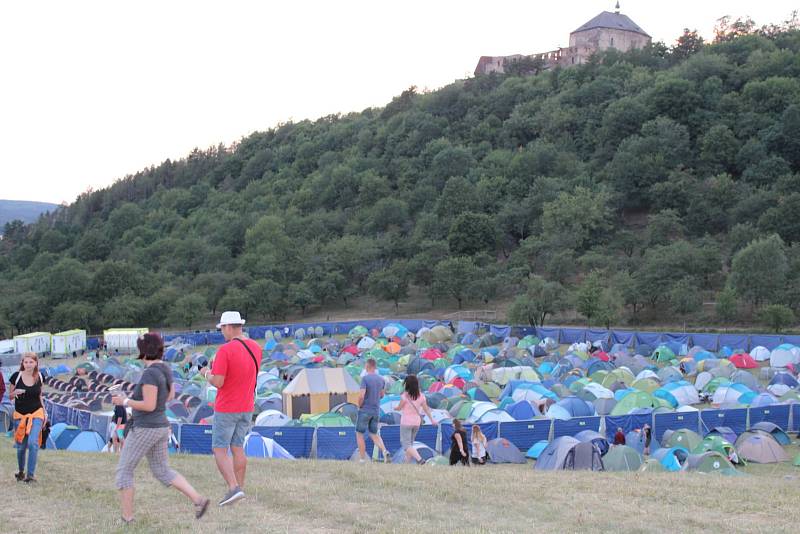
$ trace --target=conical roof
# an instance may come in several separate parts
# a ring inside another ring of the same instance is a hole
[[[623,14],[604,11],[571,33],[576,33],[598,28],[603,28],[614,29],[638,33],[645,36],[650,37],[647,33],[627,16]]]

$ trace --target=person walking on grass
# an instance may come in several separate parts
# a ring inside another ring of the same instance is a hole
[[[424,463],[418,452],[413,446],[415,438],[423,421],[422,414],[425,413],[434,425],[439,425],[434,419],[428,406],[425,396],[421,394],[417,375],[409,374],[404,381],[404,391],[401,395],[401,399],[395,410],[401,413],[400,430],[400,437],[401,445],[405,453],[406,462],[413,460],[420,464]]]
[[[390,454],[378,432],[378,425],[380,417],[380,399],[384,396],[385,380],[376,372],[377,368],[376,360],[369,358],[365,364],[365,374],[362,378],[358,404],[359,408],[356,426],[356,436],[361,464],[366,461],[366,447],[364,434],[368,431],[374,444],[382,451],[384,462],[389,463],[391,459]]]
[[[643,455],[650,455],[650,449],[652,438],[652,432],[651,428],[649,424],[645,424],[643,428],[644,440],[644,448]]]
[[[459,419],[454,419],[453,424],[454,430],[451,436],[451,445],[449,462],[451,466],[461,463],[462,465],[469,466],[469,456],[467,444],[467,435]]]
[[[121,518],[126,525],[134,522],[134,471],[140,461],[146,456],[153,476],[167,487],[173,487],[188,497],[194,505],[196,519],[201,518],[207,510],[210,501],[199,494],[184,477],[168,466],[168,443],[171,430],[166,414],[166,403],[174,398],[175,392],[171,367],[162,362],[164,345],[160,335],[153,333],[148,333],[138,339],[139,359],[144,360],[145,369],[130,398],[116,392],[112,398],[113,405],[132,408],[132,416],[127,425],[128,434],[123,445],[116,472],[116,485],[120,493]]]
[[[112,443],[112,452],[116,453],[120,451],[124,444],[124,432],[128,417],[126,408],[120,405],[121,406],[115,406],[112,418],[112,431],[111,435]]]
[[[39,371],[38,356],[33,353],[24,353],[19,369],[9,377],[9,399],[13,399],[14,403],[13,419],[15,426],[14,439],[17,452],[18,472],[15,476],[17,481],[23,481],[27,483],[36,482],[35,475],[43,428],[47,420],[47,414],[44,408],[42,388],[43,380]]]
[[[244,487],[247,463],[243,447],[245,438],[251,427],[257,376],[260,368],[262,351],[258,343],[244,337],[243,326],[245,322],[237,311],[226,311],[222,315],[218,325],[226,341],[218,350],[211,366],[203,369],[202,373],[211,385],[217,388],[212,428],[212,449],[217,467],[228,487],[228,491],[219,502],[219,506],[225,506],[245,498]],[[229,450],[232,456],[227,455]]]

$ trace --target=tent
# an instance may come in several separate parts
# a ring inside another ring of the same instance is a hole
[[[759,433],[750,435],[737,442],[737,450],[740,457],[746,460],[756,463],[776,463],[788,461],[789,457],[775,439],[770,436]]]
[[[688,450],[694,450],[702,442],[702,438],[697,433],[692,431],[693,430],[683,428],[674,431],[670,430],[666,431],[662,437],[662,446],[667,447],[682,447]]]
[[[358,384],[344,368],[310,368],[301,370],[284,389],[282,393],[284,412],[294,420],[305,414],[323,413],[340,404],[346,402],[355,403],[358,399],[360,389]]]
[[[488,441],[486,448],[490,463],[499,464],[503,463],[520,464],[526,463],[525,457],[519,449],[515,445],[505,438],[499,438]]]
[[[564,470],[580,470],[603,471],[604,467],[600,451],[596,445],[590,441],[585,441],[577,444],[569,451],[565,459],[564,466]]]
[[[653,452],[652,457],[660,462],[663,467],[668,471],[680,471],[685,469],[687,460],[689,455],[688,450],[682,447],[672,447],[670,448],[661,448]]]
[[[74,438],[80,434],[81,432],[79,428],[75,426],[65,426],[53,436],[51,431],[51,435],[48,439],[48,444],[46,448],[64,450],[70,445]],[[50,441],[52,441],[52,447],[50,442]]]
[[[729,427],[725,426],[718,426],[711,429],[706,433],[705,437],[713,436],[717,436],[723,439],[728,442],[733,443],[737,441],[737,435],[735,431]]]
[[[70,443],[66,446],[66,450],[77,452],[100,452],[103,448],[105,444],[104,438],[98,433],[94,431],[85,430],[80,432],[74,436]],[[63,432],[59,438],[65,437]]]
[[[773,423],[767,421],[763,421],[752,425],[750,431],[754,431],[762,432],[769,435],[777,441],[782,446],[786,446],[791,444],[791,439],[787,433],[779,426]]]
[[[438,456],[435,450],[423,443],[416,441],[411,445],[425,462],[437,457]],[[400,448],[392,455],[392,463],[397,464],[407,463],[404,449]],[[414,463],[413,459],[408,463]]]
[[[279,444],[273,440],[262,436],[254,432],[250,432],[246,437],[244,443],[244,451],[247,457],[266,458],[291,459],[296,459]]]
[[[582,442],[591,442],[597,447],[603,457],[609,450],[610,445],[608,439],[604,435],[592,430],[584,430],[574,435],[574,437]]]
[[[748,354],[744,353],[734,354],[734,355],[730,357],[730,362],[736,367],[740,369],[750,369],[757,368],[759,365],[753,357]]]
[[[533,468],[537,470],[559,470],[564,469],[565,461],[568,454],[573,448],[581,442],[570,436],[562,436],[552,441],[541,453]]]
[[[274,409],[266,409],[257,416],[255,422],[255,426],[265,426],[269,427],[284,426],[288,424],[291,420],[286,414]]]
[[[606,471],[636,471],[642,466],[642,457],[636,449],[625,445],[616,445],[611,447],[607,454],[603,458],[603,464]]]
[[[757,346],[752,348],[749,354],[757,362],[769,360],[770,356],[770,351],[766,348],[762,346]]]
[[[526,457],[534,460],[538,459],[541,454],[550,443],[546,440],[542,440],[537,442],[530,447],[526,453]]]
[[[703,453],[690,455],[687,461],[687,470],[705,473],[736,474],[735,468],[726,456],[716,451],[708,451]]]

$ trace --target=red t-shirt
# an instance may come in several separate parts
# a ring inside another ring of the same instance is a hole
[[[220,347],[213,362],[211,374],[225,376],[223,386],[218,389],[215,404],[215,411],[225,413],[232,413],[251,412],[254,408],[254,397],[257,378],[257,370],[252,357],[239,341],[233,340]],[[253,340],[245,339],[244,341],[253,353],[260,367],[262,352],[261,347]]]

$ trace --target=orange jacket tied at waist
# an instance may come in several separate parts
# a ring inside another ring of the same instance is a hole
[[[35,419],[40,419],[44,420],[45,416],[45,412],[43,408],[41,408],[30,414],[21,414],[14,410],[13,417],[14,420],[20,420],[19,426],[18,426],[14,436],[16,443],[21,444],[26,436],[30,434],[34,418]],[[40,431],[39,438],[39,444],[41,447],[42,441],[42,434]]]

